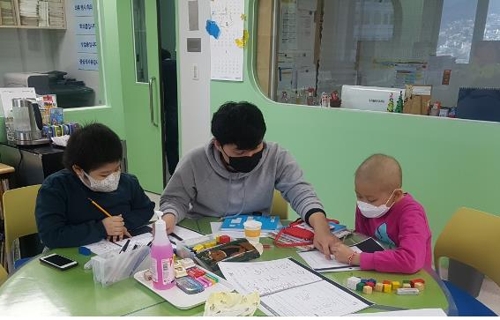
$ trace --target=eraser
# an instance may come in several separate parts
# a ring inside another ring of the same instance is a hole
[[[396,293],[399,295],[418,295],[420,291],[418,289],[414,288],[398,288]]]
[[[83,255],[87,256],[91,255],[91,250],[86,247],[79,247],[79,253]]]

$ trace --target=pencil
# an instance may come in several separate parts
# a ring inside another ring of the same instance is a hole
[[[112,215],[103,208],[100,205],[90,198],[88,198],[93,205],[97,207],[100,211],[109,217],[112,217]]]

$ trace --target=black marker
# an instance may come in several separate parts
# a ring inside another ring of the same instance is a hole
[[[170,237],[171,236],[180,241],[183,241],[183,239],[174,233],[172,233],[174,232],[170,233]]]
[[[128,246],[130,242],[130,240],[127,240],[127,241],[120,251],[119,254],[126,251]]]

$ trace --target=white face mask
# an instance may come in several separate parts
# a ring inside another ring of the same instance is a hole
[[[361,214],[367,218],[372,218],[372,219],[381,217],[382,216],[388,212],[392,205],[391,206],[387,206],[387,202],[393,197],[394,193],[394,190],[393,192],[385,204],[379,206],[375,206],[361,201],[357,201],[357,205],[361,213]]]
[[[386,206],[386,204],[379,206],[378,207],[361,201],[357,201],[357,205],[361,213],[361,214],[367,218],[378,218],[384,215],[391,208]]]
[[[83,170],[83,174],[88,178],[90,182],[90,186],[80,177],[81,181],[92,190],[98,192],[112,192],[116,190],[118,186],[120,179],[121,171],[114,172],[107,176],[105,179],[99,180],[93,178],[85,172]]]

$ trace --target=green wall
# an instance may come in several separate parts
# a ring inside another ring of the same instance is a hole
[[[254,70],[254,56],[248,53],[255,51],[256,31],[252,29],[254,18],[253,9],[247,0],[251,42],[245,51],[244,82],[211,81],[211,112],[215,111],[221,104],[229,100],[248,100],[259,106],[264,114],[268,129],[265,139],[278,142],[293,153],[300,164],[308,181],[314,185],[327,210],[328,216],[338,218],[344,223],[353,225],[355,202],[353,178],[355,169],[369,154],[381,152],[397,157],[403,167],[403,189],[412,194],[425,206],[435,241],[447,221],[457,208],[466,206],[498,214],[500,210],[496,192],[500,191],[500,124],[430,117],[335,109],[324,109],[275,103],[262,95],[255,81]]]

